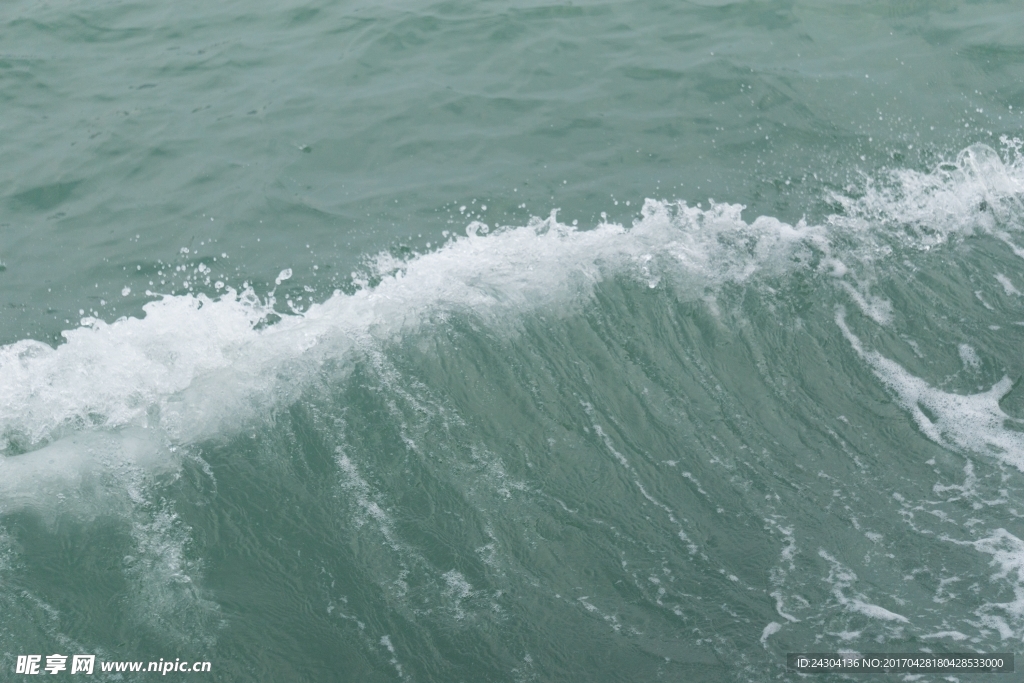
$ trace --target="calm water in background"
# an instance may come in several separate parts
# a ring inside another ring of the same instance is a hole
[[[8,2],[0,7],[0,667],[13,671],[17,654],[94,653],[102,660],[207,659],[215,681],[796,681],[784,665],[786,651],[1014,651],[1024,636],[1024,234],[1024,11],[1013,1],[508,3]]]

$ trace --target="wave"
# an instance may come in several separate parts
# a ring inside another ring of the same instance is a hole
[[[204,294],[165,296],[144,306],[145,316],[108,322],[84,317],[79,327],[62,333],[66,342],[55,348],[29,338],[0,348],[0,463],[7,468],[23,455],[73,434],[96,430],[158,430],[153,440],[168,445],[213,437],[292,392],[328,360],[341,361],[365,342],[388,340],[455,313],[467,313],[487,325],[513,327],[523,314],[545,308],[569,312],[590,298],[596,283],[621,275],[652,288],[667,287],[681,300],[704,300],[711,306],[723,288],[762,282],[799,270],[817,274],[843,288],[866,315],[884,325],[892,305],[870,291],[876,265],[901,249],[926,251],[943,243],[981,233],[993,235],[1024,255],[1014,241],[1023,214],[1024,168],[1019,141],[1006,141],[1005,161],[990,148],[976,144],[930,173],[901,169],[867,180],[859,192],[829,195],[840,211],[815,224],[789,224],[767,216],[745,222],[742,205],[713,203],[706,210],[680,201],[646,200],[639,219],[630,227],[605,222],[585,231],[558,222],[556,213],[523,226],[494,228],[476,221],[436,250],[404,260],[384,252],[369,260],[365,273],[353,274],[354,293],[335,292],[329,299],[296,313],[275,312],[273,292],[262,300],[250,287],[211,298]]]
[[[210,502],[256,515],[266,506],[280,505],[259,524],[285,524],[292,508],[303,522],[287,533],[310,536],[308,545],[245,528],[246,552],[303,556],[289,571],[334,588],[334,576],[365,571],[385,608],[369,600],[357,606],[360,591],[309,590],[325,599],[325,614],[315,618],[351,622],[354,641],[411,671],[390,619],[397,614],[427,634],[485,625],[502,633],[517,618],[503,594],[530,596],[592,619],[617,638],[641,638],[629,624],[643,623],[672,643],[682,623],[704,624],[699,596],[709,584],[728,595],[767,650],[825,634],[839,644],[911,633],[929,639],[985,638],[1023,633],[1019,541],[1011,531],[971,521],[977,510],[1007,503],[1005,465],[1017,476],[1024,448],[1003,403],[1013,395],[1010,369],[996,368],[985,345],[935,336],[914,340],[922,326],[907,324],[908,296],[925,296],[898,274],[960,259],[958,246],[973,237],[1008,260],[990,272],[971,272],[993,291],[966,291],[972,302],[1017,301],[1024,166],[1011,140],[1002,156],[975,145],[930,173],[898,169],[829,195],[833,213],[818,220],[744,219],[744,207],[648,199],[632,226],[604,223],[583,230],[561,223],[555,213],[519,226],[471,225],[434,250],[400,259],[389,252],[372,256],[347,288],[303,310],[278,311],[274,290],[261,295],[246,286],[216,295],[161,296],[144,307],[144,316],[113,321],[85,317],[56,348],[28,339],[0,348],[0,572],[18,574],[18,542],[5,520],[37,514],[84,528],[119,519],[133,622],[183,643],[213,642],[223,615],[200,589],[203,553],[192,547],[221,523],[203,519]],[[904,596],[900,522],[911,541],[949,546],[950,567],[937,570],[936,601],[945,600],[961,578],[992,563],[996,573],[967,613],[948,609],[941,618]],[[850,387],[875,387],[926,438],[928,464],[906,432],[848,419]],[[573,594],[581,579],[571,566],[536,569],[533,549],[616,559],[605,569],[636,593],[629,605],[599,581]],[[946,467],[935,486],[923,483],[911,493],[864,475],[879,441],[925,475]],[[467,520],[459,532],[474,540],[459,551],[424,542],[436,529],[420,529],[436,505]],[[769,618],[759,622],[761,568],[751,569],[749,557],[778,556],[770,571]],[[36,600],[30,593],[0,592],[9,614],[31,615]],[[945,377],[929,364],[938,348],[958,365]],[[597,488],[612,501],[589,499],[590,485],[579,485],[575,474],[601,478]],[[758,667],[743,649],[720,639],[721,650]],[[964,475],[950,484],[944,452]],[[426,480],[444,492],[434,499],[417,489]],[[589,537],[562,536],[561,528],[582,528]],[[361,548],[358,560],[344,554],[349,541]],[[522,458],[495,454],[508,443]],[[837,462],[824,463],[818,452],[835,451]],[[314,562],[307,548],[329,548]]]

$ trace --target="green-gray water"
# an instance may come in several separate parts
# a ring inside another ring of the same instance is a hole
[[[437,2],[9,2],[0,9],[0,672],[14,681],[18,656],[93,653],[98,661],[209,660],[210,673],[170,673],[169,678],[218,681],[795,681],[786,652],[1013,652],[1024,638],[1024,162],[1024,10],[1015,2]],[[102,673],[93,680],[153,681],[157,673]]]

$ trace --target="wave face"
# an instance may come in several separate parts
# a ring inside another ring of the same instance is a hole
[[[823,221],[744,220],[742,205],[648,200],[632,225],[605,221],[583,230],[550,217],[494,229],[479,221],[420,254],[380,253],[331,296],[287,312],[251,287],[158,297],[140,315],[111,322],[88,316],[55,347],[28,338],[0,348],[0,651],[81,650],[109,659],[158,658],[167,648],[218,663],[220,680],[251,680],[253,670],[294,680],[759,680],[786,676],[784,652],[918,648],[1004,651],[1024,637],[1024,539],[1019,502],[1024,491],[1024,398],[1019,388],[1024,327],[1024,163],[1010,141],[1001,154],[979,143],[930,173],[899,169],[821,198],[835,209]]]

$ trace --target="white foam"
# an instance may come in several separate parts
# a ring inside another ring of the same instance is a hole
[[[980,358],[974,348],[968,344],[965,343],[958,346],[958,352],[965,367],[976,369],[980,368],[981,362]]]
[[[775,599],[775,607],[778,614],[792,623],[797,623],[801,620],[786,612],[784,608],[783,596],[781,591],[774,591],[769,595]]]
[[[909,619],[901,615],[874,604],[868,603],[857,599],[853,599],[844,604],[852,611],[859,612],[872,618],[888,621],[894,621],[902,623],[909,623]]]
[[[959,642],[968,639],[968,636],[958,631],[943,631],[919,636],[922,639],[950,639]]]
[[[1012,388],[1011,379],[1004,377],[986,392],[964,395],[945,392],[914,376],[898,364],[874,351],[867,350],[846,324],[845,313],[840,307],[836,313],[836,323],[853,348],[868,364],[883,383],[893,391],[902,407],[910,413],[920,429],[928,438],[943,446],[965,454],[980,454],[993,457],[1024,471],[1024,434],[1004,426],[1011,419],[999,406],[1000,401]],[[966,541],[942,536],[945,541],[973,548],[992,557],[992,564],[999,570],[990,578],[994,581],[1008,581],[1014,593],[1014,599],[1008,602],[989,603],[976,610],[977,626],[994,629],[1002,639],[1020,638],[1024,632],[1024,541],[1001,527],[980,540]],[[940,494],[954,490],[965,496],[973,492],[977,479],[972,461],[967,460],[964,467],[965,479],[962,485],[933,485],[933,492]],[[981,362],[975,350],[968,345],[962,344],[957,348],[966,367],[977,368]],[[900,615],[886,616],[887,610],[870,605],[854,605],[855,609],[876,617],[901,621]],[[942,597],[946,584],[960,581],[959,576],[941,580],[934,602],[943,603],[956,596]],[[929,638],[947,638],[957,641],[967,638],[961,632],[948,630],[922,637]]]
[[[380,638],[380,644],[385,647],[391,656],[389,663],[394,666],[399,677],[404,679],[402,666],[398,661],[395,648],[391,641],[390,636],[385,635]]]
[[[779,623],[773,621],[764,627],[760,639],[761,644],[766,644],[768,638],[778,632],[783,626]]]
[[[943,392],[910,373],[897,363],[874,351],[867,350],[846,324],[844,309],[838,308],[836,314],[836,323],[853,348],[868,364],[881,381],[894,392],[900,405],[909,412],[922,432],[931,440],[943,446],[959,451],[992,455],[1024,472],[1024,433],[1007,428],[1003,425],[1011,418],[1000,407],[999,402],[1012,388],[1013,384],[1009,377],[1004,377],[986,392],[965,395]]]
[[[1002,273],[995,274],[995,278],[1002,286],[1007,296],[1020,296],[1021,292],[1016,288],[1008,277]]]
[[[942,539],[960,545],[969,545],[981,552],[992,556],[991,564],[999,569],[990,579],[1010,581],[1014,594],[1014,600],[1002,603],[987,603],[976,611],[980,624],[996,630],[1004,640],[1011,638],[1018,639],[1024,636],[1024,541],[1002,527],[991,532],[989,536],[973,541],[961,541],[946,537]]]
[[[870,294],[870,292],[864,293],[856,288],[850,283],[846,281],[838,282],[847,292],[863,313],[879,325],[888,325],[892,319],[892,303],[884,298]],[[861,285],[865,291],[869,288],[865,285]]]
[[[857,575],[851,570],[845,567],[834,557],[824,550],[820,549],[818,555],[829,562],[832,567],[827,581],[832,585],[832,593],[838,603],[849,611],[856,612],[875,619],[908,624],[910,620],[904,616],[872,603],[865,600],[864,596],[856,594],[850,598],[846,594],[857,580]]]

